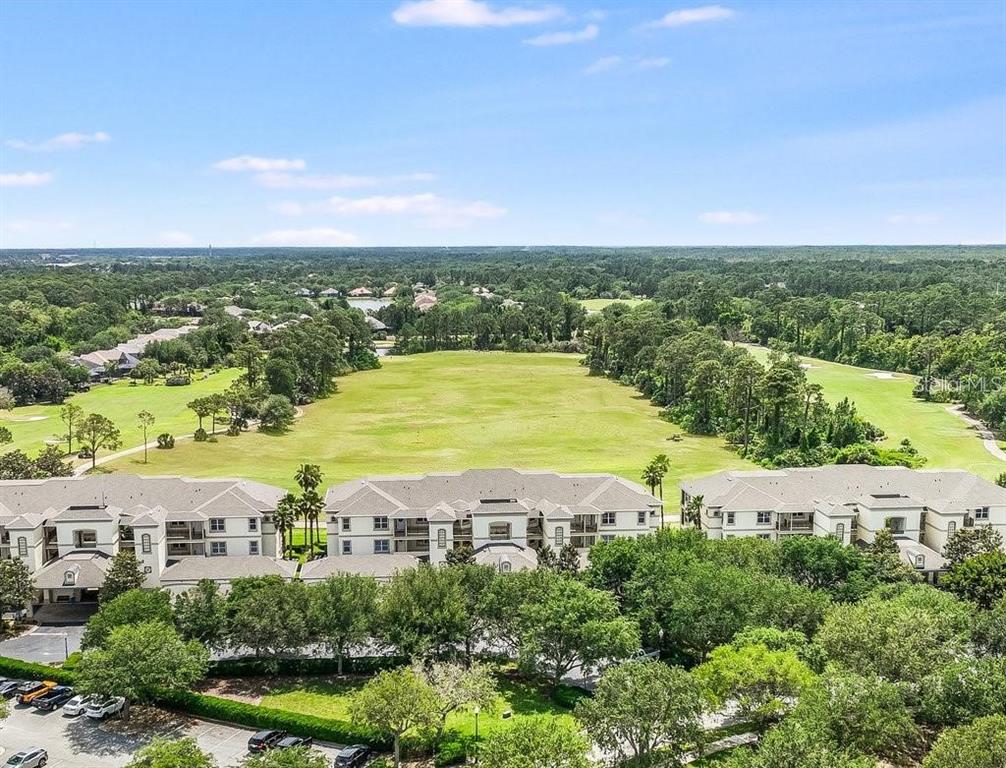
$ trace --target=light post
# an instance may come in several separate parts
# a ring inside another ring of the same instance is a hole
[[[68,634],[63,632],[62,636],[64,641],[64,661],[68,660],[69,653],[68,646]]]
[[[475,764],[478,765],[479,733],[479,721],[480,707],[477,703],[473,709],[475,717],[475,730],[474,734],[475,744]]]

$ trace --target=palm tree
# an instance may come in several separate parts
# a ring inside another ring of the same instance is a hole
[[[316,492],[322,481],[322,473],[319,465],[306,463],[299,466],[295,473],[295,479],[302,492],[302,496],[299,507],[301,513],[305,518],[307,551],[312,555],[314,550],[314,532],[313,523],[316,522],[323,506],[320,498]],[[305,499],[310,492],[313,498]]]
[[[644,468],[642,475],[642,479],[649,488],[651,495],[655,495],[657,486],[661,480],[659,470],[653,460]]]
[[[694,526],[699,527],[701,523],[701,515],[704,499],[703,495],[699,494],[690,498],[685,508],[684,520]]]
[[[665,476],[669,470],[670,461],[668,456],[664,454],[658,454],[651,462],[656,466],[660,498],[663,499],[663,490],[662,483]]]
[[[282,547],[282,556],[287,557],[292,547],[292,532],[297,515],[297,497],[291,493],[286,493],[278,503],[274,515],[275,526],[281,537]],[[288,546],[288,532],[290,541]]]
[[[318,526],[318,520],[324,509],[324,501],[316,490],[311,489],[304,492],[299,500],[300,509],[307,524],[310,535],[310,543],[308,547],[308,559],[314,557],[314,547],[316,539],[320,539],[320,536],[315,536]]]

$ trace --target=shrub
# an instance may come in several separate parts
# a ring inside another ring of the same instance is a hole
[[[16,679],[35,680],[52,680],[61,684],[73,684],[75,677],[72,671],[5,657],[0,657],[0,676]]]
[[[157,449],[172,449],[175,444],[175,440],[174,436],[168,433],[161,433],[157,438]]]
[[[290,676],[311,676],[333,674],[338,672],[338,660],[333,658],[263,659],[249,658],[245,659],[225,659],[212,662],[206,676],[219,678],[252,677],[269,675]],[[404,657],[386,656],[388,657],[352,657],[344,659],[342,671],[346,674],[368,675],[387,669],[394,669],[408,664],[409,660]]]
[[[193,437],[195,442],[203,442],[207,441],[208,437],[208,433],[204,429],[200,427],[194,432]]]
[[[186,386],[191,384],[191,378],[186,375],[175,375],[166,378],[165,383],[166,386]]]

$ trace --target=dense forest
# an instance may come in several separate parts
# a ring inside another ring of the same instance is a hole
[[[199,329],[183,338],[151,345],[143,373],[239,364],[247,369],[246,382],[254,385],[259,364],[264,394],[280,394],[296,404],[328,393],[331,375],[376,365],[370,326],[344,299],[354,288],[389,297],[375,313],[393,339],[392,353],[407,354],[444,349],[580,352],[591,371],[636,387],[692,432],[723,435],[744,454],[771,465],[846,461],[917,464],[911,445],[883,453],[872,446],[878,431],[857,416],[852,402],[829,407],[788,353],[919,375],[918,397],[961,403],[996,430],[1006,429],[1006,252],[1002,247],[830,248],[751,248],[621,249],[553,248],[224,250],[211,256],[193,251],[119,251],[45,254],[8,251],[0,254],[0,385],[19,403],[63,400],[87,378],[70,356],[109,347],[152,329],[199,320]],[[734,343],[755,342],[780,352],[764,367]],[[591,298],[635,300],[589,314],[579,301]],[[257,358],[237,352],[250,343],[258,346]],[[252,334],[252,322],[268,323],[268,332]],[[413,299],[424,292],[437,298],[423,306]]]

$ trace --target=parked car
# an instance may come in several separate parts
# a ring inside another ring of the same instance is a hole
[[[91,719],[102,720],[113,715],[121,713],[126,703],[124,697],[109,697],[107,698],[102,698],[87,707],[84,714]]]
[[[11,698],[15,694],[17,689],[24,681],[15,679],[3,678],[0,681],[0,694],[6,698]]]
[[[47,692],[58,684],[53,681],[29,681],[22,684],[18,689],[17,700],[20,705],[28,705],[36,698]]]
[[[286,736],[275,743],[275,748],[280,749],[285,749],[303,746],[305,747],[309,747],[313,745],[313,738],[309,737]]]
[[[62,710],[64,716],[68,716],[75,717],[83,714],[88,707],[101,701],[102,697],[98,694],[81,694],[75,696],[65,703]]]
[[[334,764],[335,768],[359,768],[365,764],[372,754],[372,750],[368,747],[364,745],[353,745],[345,748],[339,752],[335,759]]]
[[[74,697],[75,693],[73,688],[69,686],[57,685],[41,695],[35,698],[32,702],[33,706],[44,711],[52,711],[63,705]]]
[[[289,735],[286,731],[278,730],[264,730],[255,733],[248,741],[248,748],[249,752],[263,752],[275,747],[279,741],[288,737]]]
[[[30,749],[18,752],[12,755],[4,765],[8,768],[41,768],[46,765],[48,758],[46,750],[42,748],[35,747]]]

